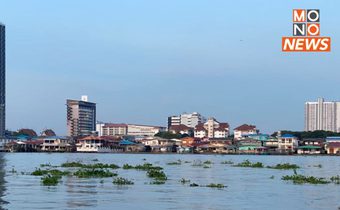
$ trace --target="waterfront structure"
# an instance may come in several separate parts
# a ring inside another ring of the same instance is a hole
[[[70,152],[74,151],[73,142],[69,137],[55,136],[49,136],[51,137],[46,137],[39,139],[43,141],[41,145],[41,151],[50,152]]]
[[[123,152],[123,147],[122,149],[119,145],[119,141],[113,140],[115,139],[101,137],[95,136],[87,136],[78,140],[78,142],[76,145],[76,151],[79,152],[85,152],[104,153],[119,152]]]
[[[84,136],[92,134],[95,131],[96,127],[96,104],[92,102],[88,102],[88,100],[87,96],[82,96],[82,100],[72,100],[68,99],[67,102],[67,132],[68,136]]]
[[[225,138],[229,136],[229,124],[227,123],[221,123],[216,120],[217,119],[210,117],[207,122],[198,124],[195,128],[194,135],[195,138]]]
[[[179,125],[181,124],[191,128],[193,128],[197,125],[206,121],[204,117],[200,114],[196,112],[192,112],[194,113],[184,113],[178,116],[172,116],[168,117],[168,128],[169,128],[174,125]]]
[[[299,145],[297,149],[297,154],[319,154],[324,153],[324,145],[325,139],[319,138],[307,138],[309,139],[304,139],[300,140]]]
[[[299,141],[298,138],[293,135],[289,134],[285,134],[283,135],[278,137],[278,148],[279,152],[286,153],[291,153],[295,152],[299,145]]]
[[[6,107],[5,102],[6,102],[5,98],[6,94],[6,76],[5,71],[6,67],[5,50],[5,24],[4,26],[1,22],[0,25],[0,138],[4,137],[5,136],[6,122]]]
[[[340,132],[340,102],[330,101],[326,101],[322,98],[319,98],[318,101],[314,102],[306,102],[305,105],[305,131],[311,131],[320,130],[336,132]]]
[[[259,130],[257,130],[255,125],[252,125],[244,124],[240,126],[239,126],[234,129],[234,139],[236,140],[240,140],[240,139],[249,137],[249,135],[259,134]]]

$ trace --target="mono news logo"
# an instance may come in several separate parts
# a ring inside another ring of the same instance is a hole
[[[282,37],[282,51],[287,52],[331,52],[331,37],[320,37],[320,9],[293,9],[293,37]]]

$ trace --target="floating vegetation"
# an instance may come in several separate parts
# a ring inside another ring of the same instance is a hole
[[[181,165],[182,161],[181,163],[181,160],[177,160],[177,161],[167,163],[167,165]]]
[[[275,177],[273,174],[270,178],[270,179],[274,179]]]
[[[67,162],[62,164],[61,163],[61,167],[81,167],[84,165],[82,163],[78,162]]]
[[[160,185],[165,184],[165,181],[160,180],[157,180],[150,182],[150,184],[155,185]]]
[[[333,176],[330,178],[331,182],[335,183],[336,184],[340,184],[340,177],[338,174],[337,176]]]
[[[57,166],[53,166],[49,163],[45,163],[47,164],[40,164],[40,167],[55,167]]]
[[[8,172],[15,174],[13,173],[17,173],[17,172],[13,167],[11,171]]]
[[[191,163],[191,161],[184,161],[184,163]]]
[[[45,176],[41,178],[42,182],[43,185],[48,186],[54,186],[58,184],[59,182],[59,180],[61,177],[53,175],[52,175],[49,174]]]
[[[298,174],[293,174],[295,175],[287,175],[282,177],[282,180],[289,181],[293,181],[294,184],[307,184],[305,183],[312,184],[327,184],[331,182],[329,181],[324,178],[320,178],[312,176],[306,176]]]
[[[187,179],[182,178],[180,181],[180,183],[185,184],[186,183],[190,183],[190,181],[191,180]]]
[[[199,187],[199,185],[195,183],[192,183],[188,186],[193,187]]]
[[[77,176],[79,178],[93,178],[100,177],[98,178],[110,177],[117,176],[117,174],[109,171],[110,170],[96,169],[80,169],[74,173],[74,176]]]
[[[222,161],[221,164],[234,164],[234,162],[232,161]]]
[[[122,177],[118,177],[114,179],[112,183],[116,185],[133,185],[134,183],[134,182],[129,180]]]
[[[207,164],[208,165],[213,164],[213,162],[209,160],[205,161],[204,160],[203,164]]]
[[[100,180],[100,183],[103,184],[104,182],[104,180]]]
[[[313,166],[315,167],[322,168],[322,165],[320,164],[316,165]]]
[[[61,177],[62,176],[69,175],[72,173],[68,171],[61,171],[56,169],[48,170],[42,170],[39,168],[37,169],[30,174],[36,176],[41,176],[49,174],[55,176]]]
[[[215,188],[225,188],[226,186],[222,184],[216,184],[213,183],[206,185],[206,187]]]
[[[97,163],[95,164],[84,164],[80,167],[84,168],[93,169],[99,168],[101,169],[105,168],[116,169],[121,168],[118,165],[114,164],[109,164]]]
[[[128,164],[124,164],[122,168],[125,169],[130,169],[143,170],[145,171],[153,169],[158,170],[162,170],[163,168],[158,166],[154,166],[150,163],[144,163],[143,165],[139,165],[133,166]]]
[[[283,164],[278,164],[274,166],[267,166],[267,168],[276,169],[285,170],[296,169],[300,168],[298,165],[294,164],[285,163]]]
[[[96,157],[95,159],[93,159],[91,160],[95,162],[99,161]]]
[[[156,180],[164,181],[167,180],[167,177],[163,171],[154,169],[151,169],[147,171],[147,176]]]
[[[211,168],[210,166],[206,165],[205,165],[202,167],[206,169]]]
[[[237,167],[245,167],[258,168],[262,168],[264,167],[263,163],[259,162],[253,163],[248,160],[246,160],[241,163],[239,163],[235,165],[232,166]]]

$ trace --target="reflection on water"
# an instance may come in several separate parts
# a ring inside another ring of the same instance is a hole
[[[5,209],[3,208],[4,204],[5,204],[9,203],[7,202],[3,199],[3,197],[5,194],[6,189],[5,184],[5,177],[6,173],[5,168],[5,163],[4,154],[2,153],[0,153],[0,209]]]
[[[261,162],[265,165],[275,165],[279,163],[293,163],[302,167],[297,172],[302,174],[328,178],[335,175],[340,175],[340,157],[269,156],[185,155],[170,154],[166,155],[136,154],[63,154],[28,153],[6,153],[0,155],[0,196],[2,208],[9,209],[134,209],[142,210],[157,209],[189,209],[202,210],[211,209],[215,210],[234,209],[337,209],[340,205],[340,185],[331,184],[327,185],[296,185],[281,180],[281,176],[294,174],[292,170],[281,170],[231,167],[233,166],[220,163],[224,161],[230,161],[238,163],[248,159],[252,162]],[[49,163],[55,166],[67,161],[81,161],[85,163],[93,163],[92,159],[97,159],[103,163],[114,163],[121,166],[126,163],[133,165],[149,162],[163,167],[168,179],[164,185],[151,185],[145,171],[127,170],[120,169],[114,170],[120,176],[131,180],[136,184],[129,186],[116,186],[112,184],[112,178],[95,179],[70,177],[63,177],[62,182],[52,188],[40,185],[40,177],[28,175],[43,163]],[[228,186],[223,189],[214,189],[203,187],[190,187],[179,182],[181,178],[189,179],[193,182],[203,185],[214,183],[220,183]],[[195,162],[203,162],[208,160],[213,162],[210,168],[197,167],[191,166]],[[182,165],[167,165],[166,163],[173,162],[182,159]],[[10,173],[13,167],[18,173]],[[321,163],[322,167],[314,167]]]

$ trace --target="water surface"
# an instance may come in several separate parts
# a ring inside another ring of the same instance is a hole
[[[2,153],[0,157],[0,169],[4,173],[0,174],[0,205],[5,209],[137,209],[141,210],[158,209],[189,209],[204,210],[209,209],[213,210],[226,209],[338,209],[340,205],[340,185],[331,184],[323,185],[297,185],[281,180],[282,175],[294,174],[292,170],[283,170],[247,168],[242,168],[221,164],[222,161],[229,160],[238,163],[248,159],[253,162],[259,161],[267,165],[274,165],[280,163],[294,163],[302,167],[298,172],[302,174],[328,178],[335,175],[340,175],[340,157],[322,156],[257,156],[235,155],[211,155],[149,154],[95,154],[73,153]],[[95,163],[92,159],[98,159],[102,163],[114,163],[121,166],[126,163],[134,165],[147,162],[162,166],[169,180],[163,185],[150,185],[151,179],[147,177],[145,171],[127,170],[120,169],[115,170],[119,175],[133,180],[135,184],[130,186],[116,186],[112,184],[112,178],[103,178],[81,179],[74,177],[64,177],[57,186],[49,187],[41,185],[40,177],[20,174],[32,172],[43,163],[50,163],[55,166],[68,161],[80,161],[84,163]],[[215,189],[204,187],[190,187],[179,182],[181,178],[189,179],[193,182],[203,185],[211,183],[220,183],[228,186],[223,189]],[[192,161],[212,161],[211,168],[193,167]],[[181,160],[182,165],[169,165],[165,163]],[[192,163],[183,163],[188,160]],[[321,168],[316,166],[320,164]]]

